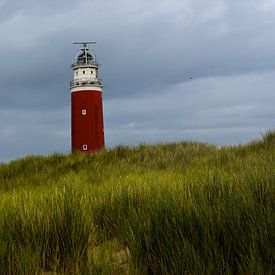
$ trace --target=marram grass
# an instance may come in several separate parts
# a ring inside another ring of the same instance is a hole
[[[252,142],[246,145],[218,148],[214,146],[191,142],[156,145],[142,145],[133,148],[120,146],[113,149],[95,154],[85,155],[80,154],[66,155],[57,154],[47,157],[32,156],[0,165],[0,274],[43,274],[47,272],[54,274],[275,274],[275,132],[268,132],[261,140]]]

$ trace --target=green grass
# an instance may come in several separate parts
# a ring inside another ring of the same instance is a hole
[[[275,132],[270,131],[260,140],[244,145],[218,148],[212,145],[190,142],[129,147],[120,146],[113,149],[90,155],[79,154],[67,155],[57,154],[46,157],[32,156],[0,165],[0,266],[1,274],[42,274],[48,271],[58,274],[207,274],[275,274]]]

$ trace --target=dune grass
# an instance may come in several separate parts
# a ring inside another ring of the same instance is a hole
[[[46,157],[32,156],[0,165],[0,269],[2,274],[42,274],[48,271],[66,274],[275,274],[275,132],[267,132],[261,140],[244,145],[218,148],[214,146],[193,142],[152,145],[141,145],[133,148],[120,146],[110,150],[88,155],[79,154],[67,155],[57,154]]]

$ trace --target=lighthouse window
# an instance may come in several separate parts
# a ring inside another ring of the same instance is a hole
[[[78,75],[78,72],[76,72],[76,75]]]
[[[87,114],[87,110],[86,109],[82,109],[82,115],[86,115]]]
[[[85,74],[85,71],[83,71],[83,74]]]
[[[87,151],[88,149],[88,145],[87,144],[83,144],[82,149],[83,147],[83,151]]]
[[[93,74],[93,71],[91,71],[91,74]]]

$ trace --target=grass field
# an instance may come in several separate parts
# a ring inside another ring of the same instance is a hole
[[[48,272],[52,274],[275,274],[275,132],[267,132],[261,140],[244,145],[218,148],[214,146],[193,142],[153,145],[141,145],[133,148],[120,146],[113,149],[90,155],[76,154],[70,155],[32,156],[0,165],[0,274],[42,274]]]

